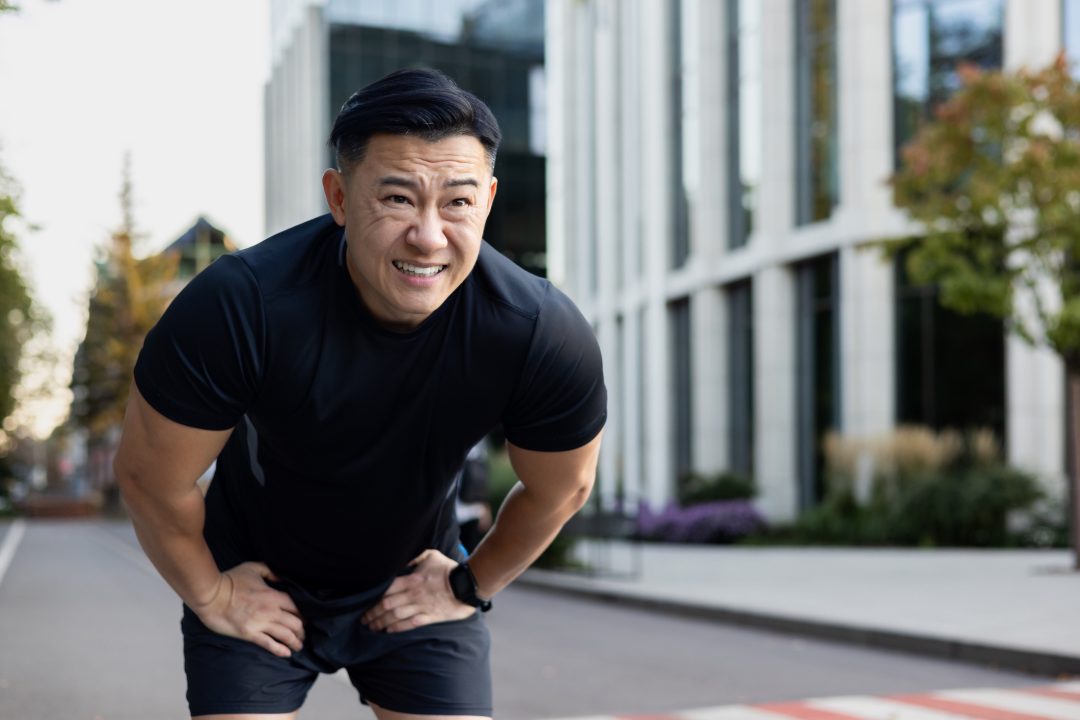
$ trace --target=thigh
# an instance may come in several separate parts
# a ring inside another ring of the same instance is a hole
[[[348,667],[349,676],[365,701],[373,706],[382,720],[400,720],[412,715],[461,718],[468,717],[489,718],[492,714],[492,696],[490,662],[490,634],[481,614],[477,612],[465,620],[433,624],[401,633],[384,635],[386,649],[370,661]]]
[[[207,628],[186,606],[181,624],[184,638],[185,671],[188,685],[187,696],[190,712],[193,717],[208,718],[219,716],[236,720],[250,715],[292,718],[302,704],[317,675],[316,671],[289,658],[280,658],[248,642],[218,634]]]

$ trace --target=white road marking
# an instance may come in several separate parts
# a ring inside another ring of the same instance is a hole
[[[11,563],[17,548],[25,532],[26,523],[22,518],[18,518],[13,522],[4,538],[3,543],[0,547],[0,582],[1,584],[6,572]]]
[[[745,705],[734,705],[709,708],[704,708],[676,713],[672,715],[682,720],[790,720],[790,716],[782,715]]]
[[[808,706],[868,720],[967,720],[969,716],[955,714],[939,710],[920,707],[880,698],[863,696],[852,696],[809,701],[804,704]]]
[[[1072,702],[1067,700],[1007,690],[985,689],[986,690],[950,691],[935,693],[937,697],[1001,709],[1019,713],[1023,713],[1061,720],[1080,720],[1080,702]]]
[[[991,711],[995,710],[1039,716],[1051,720],[1080,720],[1080,702],[1029,693],[1022,690],[988,689],[950,690],[924,693],[928,696],[985,707]],[[924,707],[883,697],[865,696],[842,696],[799,701],[791,704],[811,710],[829,711],[861,720],[975,720],[971,715]],[[790,715],[775,713],[755,705],[729,705],[661,713],[658,715],[676,720],[791,720]],[[1043,687],[1072,692],[1080,692],[1080,681],[1054,683]],[[561,720],[621,720],[618,715],[561,718]]]

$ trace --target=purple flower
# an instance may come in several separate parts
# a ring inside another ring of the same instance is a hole
[[[683,509],[673,502],[666,505],[660,513],[654,513],[644,500],[640,506],[637,525],[637,535],[642,538],[670,542],[695,543],[729,543],[765,528],[765,521],[749,501],[742,500],[703,502]]]

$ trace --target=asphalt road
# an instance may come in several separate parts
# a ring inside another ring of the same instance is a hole
[[[1026,686],[1045,682],[1044,678],[671,617],[512,587],[500,595],[488,619],[494,639],[493,658],[497,716],[503,720],[535,720],[596,714],[650,714],[702,706],[789,700],[844,694],[906,693],[950,688]],[[0,720],[128,720],[166,720],[186,718],[179,623],[180,603],[142,555],[129,528],[121,523],[71,522],[26,522],[17,546],[10,541],[15,525],[0,522]],[[336,676],[320,679],[308,699],[300,718],[372,718],[347,682]]]

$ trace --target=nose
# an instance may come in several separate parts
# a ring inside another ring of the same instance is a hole
[[[447,241],[443,232],[443,222],[435,208],[418,213],[415,223],[406,237],[406,242],[422,254],[430,254],[439,250],[447,245]]]

